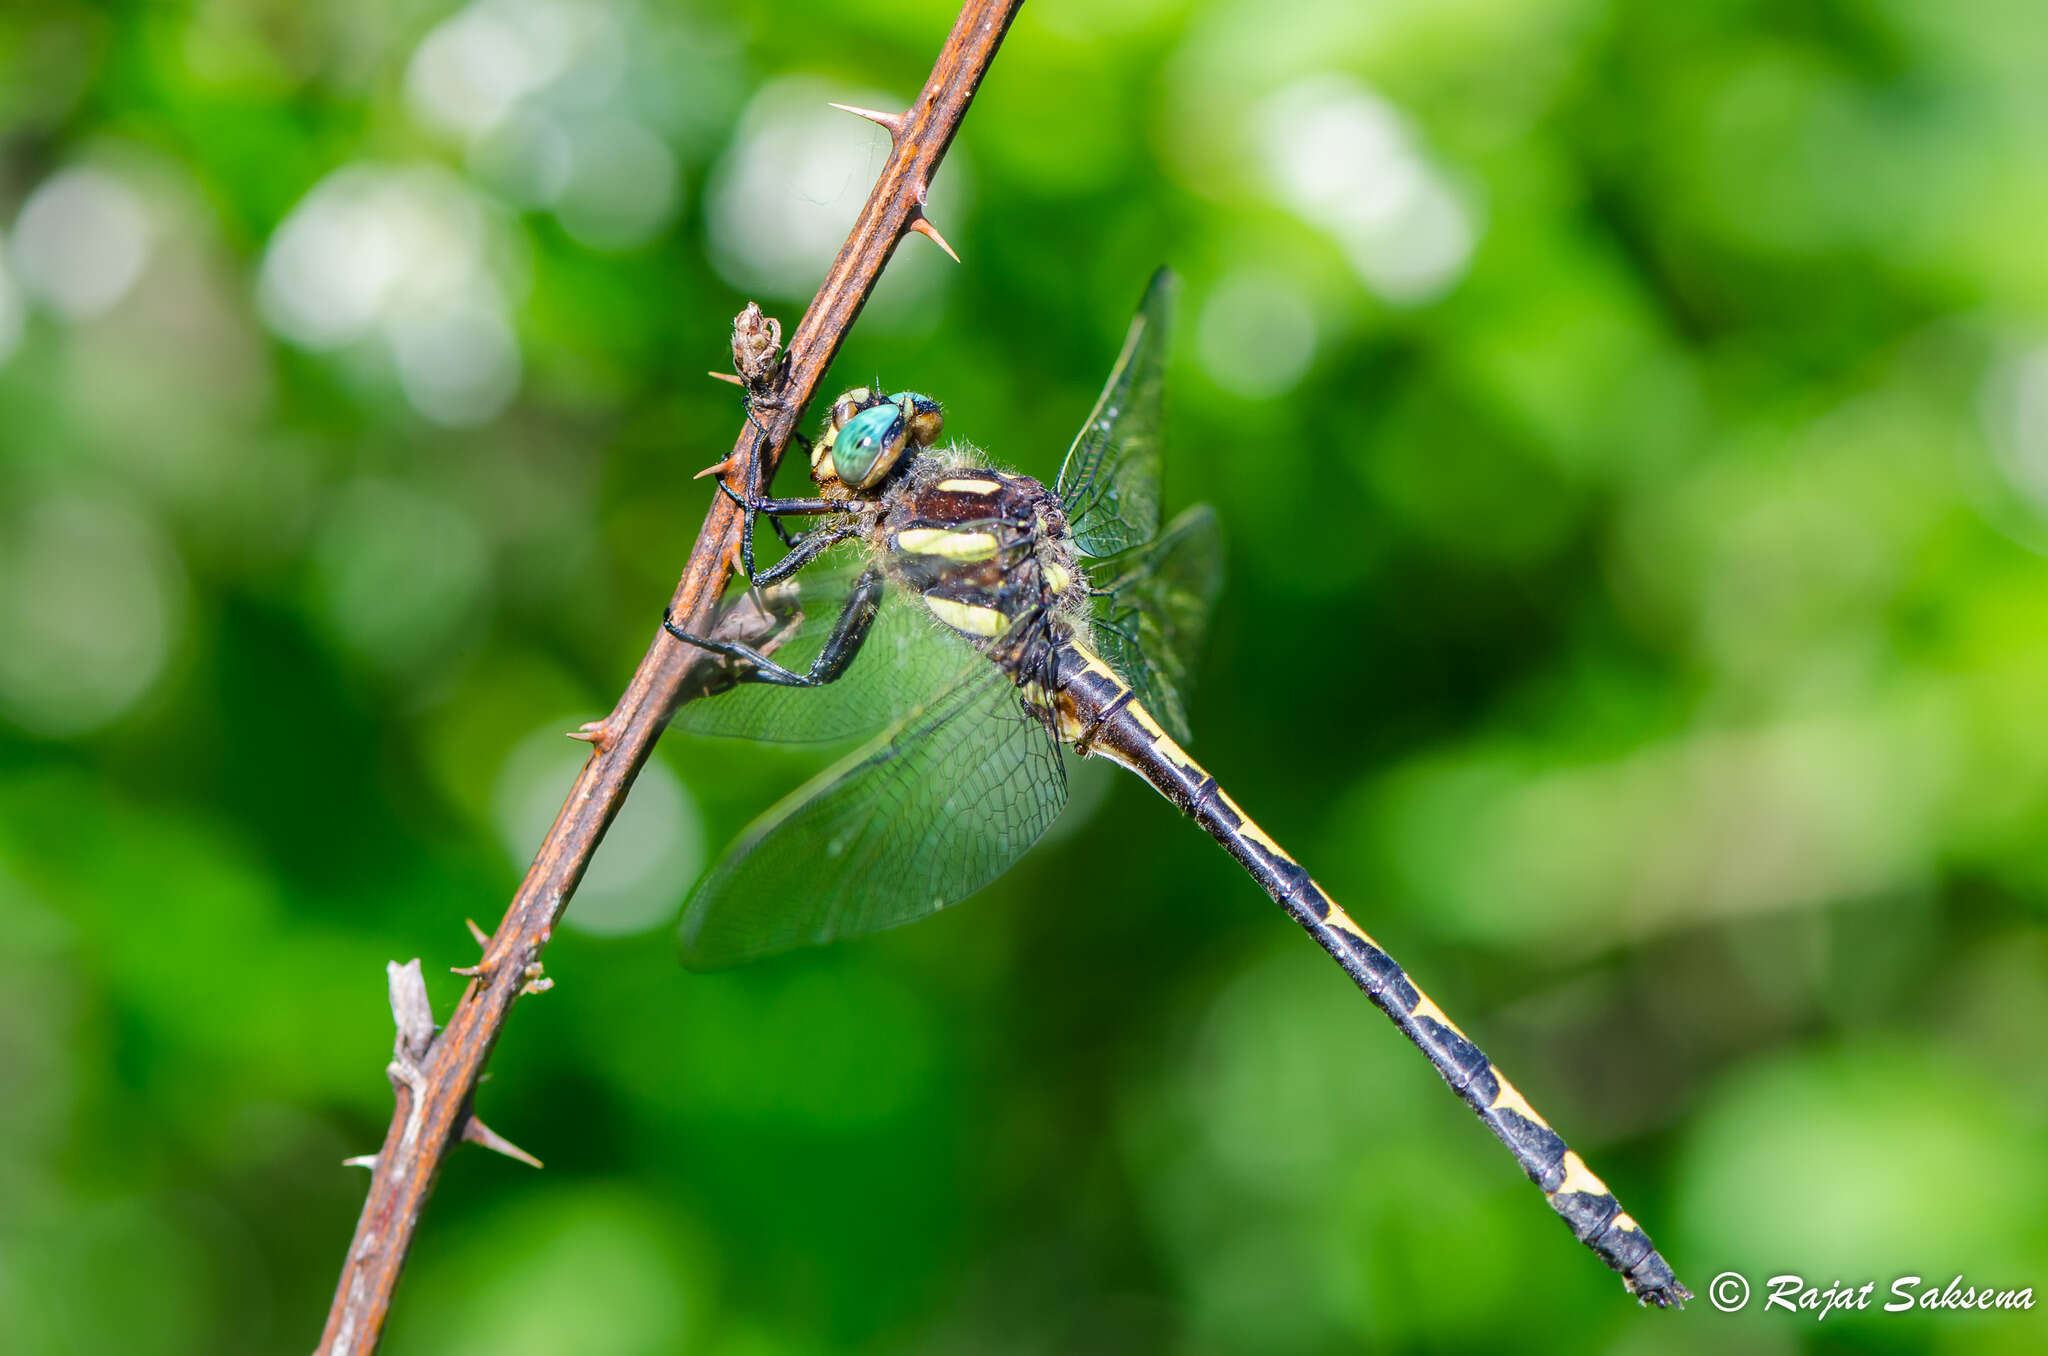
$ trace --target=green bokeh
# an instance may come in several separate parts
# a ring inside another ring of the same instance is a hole
[[[831,379],[920,388],[1002,463],[1048,477],[1093,397],[1146,275],[1167,261],[1187,282],[1170,389],[1168,505],[1218,504],[1230,567],[1193,701],[1197,753],[1512,1074],[1701,1290],[1721,1271],[1850,1283],[1906,1275],[2048,1289],[2048,702],[2048,8],[2011,0],[1622,5],[1576,0],[1031,0],[1013,30],[932,194],[962,267],[911,239]],[[666,1],[44,3],[0,13],[0,1351],[293,1352],[311,1348],[345,1247],[389,1106],[384,961],[420,956],[444,1015],[474,954],[461,920],[495,920],[569,774],[549,734],[603,714],[649,639],[741,414],[720,384],[730,316],[751,297],[793,326],[887,143],[820,104],[908,99],[952,17],[928,0],[694,7]],[[709,978],[678,971],[666,922],[696,866],[817,759],[676,736],[658,754],[642,823],[624,822],[494,1057],[479,1108],[546,1172],[465,1150],[448,1166],[400,1292],[389,1350],[434,1352],[1307,1353],[1400,1350],[2027,1352],[2048,1340],[2041,1316],[1639,1312],[1425,1065],[1204,838],[1132,779],[1084,776],[1062,830],[973,904],[903,932]]]

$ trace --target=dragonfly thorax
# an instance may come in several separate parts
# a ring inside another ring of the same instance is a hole
[[[1049,641],[1085,603],[1086,587],[1058,497],[1034,478],[984,467],[969,449],[957,448],[915,457],[881,497],[867,540],[896,585],[921,598],[936,620],[986,649],[1001,638],[1007,645],[1028,634],[1043,634]]]

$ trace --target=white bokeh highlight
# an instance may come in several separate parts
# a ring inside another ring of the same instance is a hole
[[[1287,278],[1259,270],[1243,270],[1224,277],[1211,291],[1201,309],[1196,335],[1198,356],[1215,384],[1245,399],[1269,399],[1294,389],[1307,373],[1316,351],[1317,323],[1309,298]]]
[[[391,326],[390,339],[400,385],[411,404],[432,421],[451,426],[482,424],[505,407],[516,392],[521,361],[515,333],[501,306],[475,295],[458,295],[409,309],[401,323]]]
[[[481,0],[462,9],[430,31],[415,50],[404,77],[408,108],[423,125],[454,139],[469,139],[486,131],[510,114],[525,97],[547,87],[564,73],[574,57],[580,36],[591,21],[601,19],[601,6],[575,6],[543,0]]]
[[[681,204],[682,169],[670,145],[635,109],[628,77],[630,45],[647,37],[639,10],[619,4],[581,0],[476,0],[430,31],[415,50],[406,74],[407,106],[420,124],[466,152],[470,171],[492,191],[521,208],[553,210],[564,229],[579,242],[601,251],[633,248],[653,238],[673,220]]]
[[[596,249],[626,249],[649,239],[673,218],[681,189],[677,162],[664,141],[639,121],[609,112],[562,119],[567,174],[553,200],[558,221],[573,238]]]
[[[706,189],[706,227],[713,266],[727,283],[742,294],[793,301],[809,299],[855,221],[889,150],[887,134],[867,121],[829,106],[833,102],[879,109],[901,108],[903,98],[873,90],[849,89],[811,78],[793,77],[769,84],[753,99],[728,150],[712,170]],[[901,325],[943,287],[947,270],[959,267],[924,240],[904,240],[863,318]],[[930,192],[930,215],[938,228],[957,244],[966,215],[968,169],[957,147]]]
[[[122,502],[62,492],[29,502],[0,529],[0,674],[0,717],[31,733],[56,739],[84,735],[111,723],[135,706],[161,678],[185,615],[184,571],[170,542],[151,520]]]
[[[597,935],[623,935],[651,930],[673,919],[687,888],[704,865],[704,830],[696,804],[679,778],[658,757],[645,764],[563,918],[568,926]],[[493,817],[509,862],[523,872],[547,833],[588,755],[588,747],[564,737],[576,722],[568,719],[541,727],[517,745],[499,773],[493,793]]]
[[[1413,306],[1440,297],[1464,275],[1476,242],[1476,226],[1464,202],[1418,144],[1406,118],[1392,104],[1347,75],[1319,75],[1296,82],[1265,100],[1257,116],[1259,149],[1272,194],[1299,217],[1332,235],[1363,282],[1388,302]]]
[[[393,359],[400,388],[422,416],[455,427],[483,423],[501,411],[516,393],[521,367],[490,209],[462,180],[437,168],[355,164],[323,178],[292,210],[271,237],[259,274],[259,304],[265,319],[283,338],[318,352],[379,340]]]
[[[114,174],[88,165],[60,170],[38,186],[23,203],[9,241],[12,264],[23,292],[66,320],[86,320],[106,313],[121,301],[139,280],[151,254],[152,232],[149,216],[138,196]]]
[[[1995,366],[1985,384],[1981,409],[1995,465],[2002,479],[2022,498],[2035,514],[2048,517],[2048,345],[2038,345],[2014,354]]]

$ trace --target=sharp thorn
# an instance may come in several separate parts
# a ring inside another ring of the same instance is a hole
[[[544,1167],[541,1161],[493,1131],[472,1113],[465,1121],[462,1132],[463,1139],[537,1169]]]
[[[607,742],[608,736],[604,721],[585,722],[578,730],[567,732],[567,737],[602,747]]]
[[[379,1154],[366,1154],[343,1159],[342,1166],[347,1167],[360,1167],[375,1171],[379,1158]]]
[[[956,262],[960,263],[960,257],[927,218],[920,214],[910,218],[909,228],[925,236],[934,242],[942,251]]]
[[[465,925],[470,934],[480,947],[487,947],[490,939],[489,934],[484,931],[473,919],[465,918]]]
[[[735,374],[718,371],[711,371],[707,374],[714,379],[744,388],[747,384],[744,379]]]
[[[474,966],[456,967],[451,967],[451,973],[468,978],[480,978],[485,972],[486,968],[481,962]]]
[[[829,106],[868,120],[884,128],[894,140],[900,138],[906,125],[906,114],[890,114],[850,105],[834,102]]]
[[[729,454],[725,458],[695,473],[692,479],[700,479],[712,476],[722,475],[737,468],[733,455]]]

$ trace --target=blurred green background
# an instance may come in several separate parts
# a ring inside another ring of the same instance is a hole
[[[1049,477],[1099,384],[1149,269],[1168,261],[1187,279],[1171,392],[1169,504],[1218,503],[1231,565],[1193,705],[1197,754],[1433,992],[1602,1173],[1696,1290],[1720,1272],[2048,1287],[2048,928],[2048,8],[2022,0],[1601,3],[1597,0],[1031,0],[936,184],[933,214],[967,263],[910,240],[832,377],[927,389],[1001,462]],[[495,921],[583,752],[560,733],[604,713],[650,637],[741,415],[722,368],[731,314],[752,297],[793,326],[885,154],[885,138],[824,101],[898,107],[918,88],[953,13],[931,0],[691,7],[662,0],[249,0],[97,5],[45,0],[0,13],[0,1350],[37,1353],[282,1352],[311,1348],[346,1244],[390,1105],[384,961],[422,956],[443,1015],[474,952],[461,920]],[[461,1151],[433,1201],[390,1333],[394,1352],[1313,1353],[1367,1351],[2040,1351],[2039,1315],[1642,1314],[1422,1061],[1218,851],[1135,780],[1086,769],[1057,835],[971,906],[887,936],[709,978],[676,969],[668,923],[693,873],[815,759],[676,736],[659,752],[546,959],[557,988],[517,1008],[479,1106],[547,1171]]]

